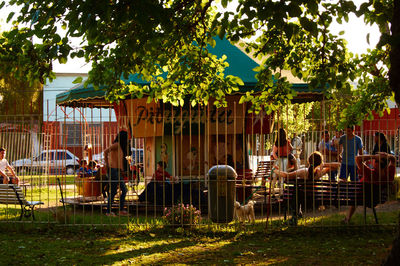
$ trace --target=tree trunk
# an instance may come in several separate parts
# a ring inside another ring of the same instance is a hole
[[[391,34],[392,40],[390,56],[390,64],[391,64],[389,72],[389,78],[390,86],[392,90],[395,94],[395,99],[398,106],[400,106],[400,15],[399,17],[400,11],[400,0],[394,0],[393,17],[391,27]]]

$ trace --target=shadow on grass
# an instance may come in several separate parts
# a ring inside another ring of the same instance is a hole
[[[0,223],[0,230],[7,234],[0,234],[0,241],[6,248],[0,252],[0,263],[12,263],[12,257],[18,256],[20,264],[59,264],[67,262],[71,264],[129,264],[170,264],[180,263],[191,264],[264,264],[268,263],[287,264],[379,264],[387,253],[395,231],[395,226],[363,226],[357,222],[363,218],[355,216],[354,226],[319,226],[333,224],[340,219],[340,215],[331,215],[315,221],[306,219],[303,225],[300,220],[299,226],[290,226],[282,221],[273,221],[269,231],[265,232],[265,221],[258,221],[253,225],[249,224],[241,225],[234,223],[227,225],[205,224],[191,229],[173,228],[162,225],[160,221],[155,221],[151,224],[140,224],[141,218],[130,222],[128,226],[90,226],[26,223],[28,224]],[[379,216],[388,223],[397,221],[398,211],[391,213],[383,213]]]

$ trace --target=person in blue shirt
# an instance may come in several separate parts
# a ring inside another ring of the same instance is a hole
[[[80,162],[80,167],[77,172],[78,176],[79,177],[83,178],[88,176],[89,174],[89,170],[88,165],[86,160],[82,159]]]
[[[363,144],[361,138],[354,133],[354,126],[350,126],[346,128],[346,134],[341,137],[339,143],[340,150],[342,155],[342,159],[339,178],[346,180],[350,174],[350,181],[358,181],[355,159],[357,155],[362,155]]]

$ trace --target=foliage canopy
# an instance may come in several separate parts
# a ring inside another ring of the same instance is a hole
[[[308,83],[310,89],[323,88],[328,98],[346,93],[346,102],[351,99],[358,103],[350,105],[343,114],[343,119],[350,123],[356,123],[372,110],[381,110],[386,107],[386,99],[395,94],[397,103],[400,103],[400,46],[399,27],[400,0],[368,0],[357,7],[353,1],[299,0],[266,1],[240,0],[234,12],[216,7],[216,3],[211,0],[153,0],[123,1],[85,0],[65,1],[11,0],[8,4],[21,6],[21,12],[17,14],[10,13],[8,19],[14,23],[14,28],[0,38],[0,60],[7,63],[2,66],[2,72],[14,72],[16,76],[43,81],[47,78],[52,78],[52,60],[66,63],[69,57],[80,57],[93,64],[86,84],[92,83],[96,87],[107,84],[109,100],[116,100],[128,92],[140,97],[146,94],[155,99],[171,102],[176,105],[183,104],[184,99],[190,99],[191,103],[207,104],[210,97],[216,97],[219,103],[226,104],[223,97],[238,89],[242,82],[239,78],[223,74],[227,64],[224,58],[218,58],[209,52],[208,47],[215,45],[215,37],[227,38],[232,42],[246,40],[246,50],[265,59],[257,71],[258,84],[261,94],[244,94],[241,101],[251,101],[257,109],[262,105],[269,109],[288,103],[294,94],[287,79],[281,74],[281,70],[291,70],[292,74]],[[364,17],[365,23],[378,25],[382,35],[376,48],[363,55],[353,55],[346,50],[346,41],[330,32],[330,26],[334,19],[340,23],[347,20],[351,13]],[[144,80],[151,82],[149,87],[122,83],[120,77],[136,73]],[[221,0],[221,6],[226,7],[233,0]],[[351,83],[358,80],[358,87],[353,89]],[[75,37],[81,42],[77,45],[72,44]]]

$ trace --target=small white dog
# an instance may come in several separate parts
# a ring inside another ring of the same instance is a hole
[[[255,221],[254,205],[255,203],[254,201],[250,200],[246,205],[242,206],[241,205],[238,201],[235,202],[234,207],[234,211],[236,219],[240,222],[243,222],[247,220],[250,222],[250,220],[253,224]]]

